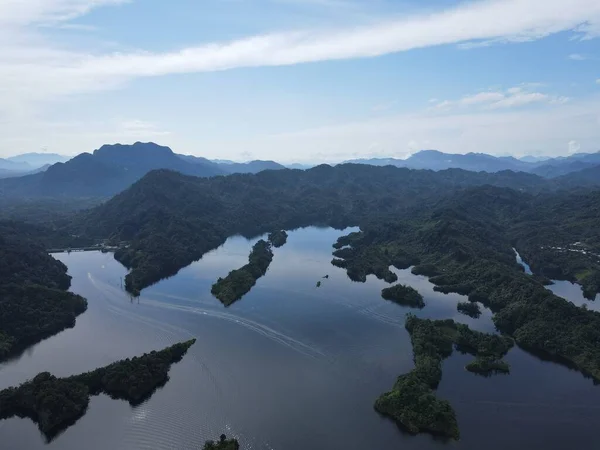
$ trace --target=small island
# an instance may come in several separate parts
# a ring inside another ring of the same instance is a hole
[[[493,357],[478,357],[466,366],[466,370],[479,375],[488,376],[495,374],[510,374],[510,367],[505,361],[497,359]]]
[[[286,244],[288,236],[288,234],[283,230],[278,230],[280,231],[276,231],[269,234],[268,237],[269,242],[274,246],[272,247],[278,248]]]
[[[474,302],[459,302],[457,305],[457,310],[461,313],[473,318],[479,318],[481,314],[481,310],[478,304]]]
[[[17,416],[23,418],[27,417],[36,423],[41,432],[50,440],[70,426],[86,413],[90,396],[104,393],[115,399],[127,400],[133,405],[138,404],[149,398],[156,389],[167,382],[170,366],[174,363],[180,361],[190,347],[195,343],[194,339],[189,341],[176,344],[161,351],[153,351],[140,357],[129,358],[96,370],[78,375],[59,379],[47,372],[40,373],[31,380],[20,385],[0,391],[0,420]]]
[[[233,270],[224,278],[219,278],[216,283],[212,286],[211,293],[226,306],[229,306],[249,292],[256,283],[257,279],[265,275],[268,268],[273,258],[273,254],[270,243],[264,240],[259,240],[253,247],[249,257],[249,263],[239,269]]]
[[[399,377],[391,391],[380,396],[375,403],[375,409],[382,414],[391,418],[410,433],[426,432],[452,439],[459,439],[460,434],[455,413],[449,402],[436,397],[435,392],[442,378],[442,361],[453,353],[454,345],[463,352],[475,355],[477,359],[466,368],[470,370],[480,367],[482,371],[486,369],[485,362],[493,360],[498,367],[502,364],[508,369],[508,365],[500,360],[512,347],[513,341],[509,338],[473,331],[465,325],[458,324],[451,320],[436,320],[420,319],[410,313],[406,320],[406,327],[411,337],[414,355],[415,368],[410,372]],[[490,376],[492,371],[487,372]]]
[[[392,301],[401,305],[421,309],[425,307],[425,304],[422,295],[412,287],[400,284],[383,289],[381,294],[384,299]]]
[[[229,439],[222,433],[218,442],[213,441],[211,440],[206,442],[203,447],[203,450],[239,450],[240,446],[238,440],[233,438]]]

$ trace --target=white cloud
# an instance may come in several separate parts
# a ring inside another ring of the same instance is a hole
[[[392,109],[397,105],[397,101],[393,100],[394,101],[390,101],[374,105],[371,109],[372,112],[379,113],[388,111]]]
[[[504,91],[486,91],[464,97],[456,101],[444,101],[439,103],[432,108],[434,110],[446,111],[453,107],[465,108],[470,107],[480,107],[486,109],[497,109],[518,107],[538,103],[555,104],[553,105],[564,104],[570,100],[568,97],[544,94],[540,92],[530,91],[530,87],[540,86],[540,83],[525,83],[518,86],[509,88]]]
[[[36,99],[114,88],[134,78],[182,73],[215,71],[246,67],[291,65],[312,62],[376,56],[413,49],[448,44],[454,44],[494,39],[509,42],[537,39],[562,31],[571,30],[583,37],[592,37],[600,20],[600,2],[595,0],[487,0],[460,4],[444,11],[406,17],[347,29],[300,31],[256,35],[228,42],[215,42],[171,52],[157,53],[142,51],[130,53],[92,54],[85,52],[66,51],[49,46],[43,38],[34,39],[14,31],[15,27],[21,30],[25,25],[65,21],[83,14],[94,7],[122,3],[122,0],[4,0],[0,5],[0,16],[11,32],[0,32],[3,43],[0,53],[0,83],[7,93],[16,89],[17,93]]]
[[[501,100],[495,102],[490,105],[490,108],[507,108],[526,105],[533,103],[545,102],[549,101],[548,95],[537,92],[529,93],[518,92],[514,94],[507,96]]]
[[[583,61],[589,59],[589,57],[585,55],[575,53],[569,55],[568,58],[575,61]]]
[[[570,154],[574,154],[579,152],[581,148],[581,146],[578,141],[573,140],[568,142],[568,153]]]
[[[497,92],[483,92],[470,96],[464,97],[458,102],[463,105],[475,105],[485,103],[496,102],[501,100],[505,98],[504,94]]]
[[[128,2],[130,0],[2,0],[0,3],[0,23],[12,25],[48,24],[66,21],[84,15],[94,8],[107,5],[114,5]]]
[[[159,130],[155,124],[145,121],[137,119],[129,120],[120,121],[117,127],[124,135],[129,136],[137,136],[150,138],[152,137],[165,136],[171,133],[167,131]]]

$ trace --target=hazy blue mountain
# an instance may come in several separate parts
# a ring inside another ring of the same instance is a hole
[[[549,158],[539,157],[526,157],[519,159],[512,157],[498,157],[482,153],[454,154],[445,153],[435,150],[423,150],[403,160],[390,158],[357,159],[346,162],[379,166],[390,165],[415,169],[427,169],[437,171],[452,168],[458,168],[471,171],[483,171],[492,173],[506,170],[527,172],[550,178],[556,177],[595,166],[600,164],[600,152],[588,154],[576,154],[566,157]]]
[[[285,166],[290,169],[307,170],[313,167],[315,167],[315,165],[308,164],[294,163],[293,164],[289,164]]]
[[[257,173],[266,170],[278,170],[285,169],[285,166],[282,165],[273,161],[254,160],[246,163],[242,163],[220,164],[219,167],[223,170],[229,173]]]
[[[596,165],[579,171],[573,172],[557,177],[553,180],[562,187],[596,187],[600,186],[600,165]]]
[[[520,171],[528,171],[530,164],[516,159],[512,157],[497,157],[481,153],[469,153],[464,155],[444,153],[436,150],[424,150],[414,154],[405,160],[390,158],[360,159],[346,162],[374,165],[379,166],[392,165],[398,167],[405,167],[415,169],[427,169],[437,171],[452,168],[458,168],[471,171],[484,171],[492,173],[505,170]]]
[[[11,178],[20,177],[45,171],[51,165],[46,165],[33,169],[28,166],[23,166],[19,165],[20,169],[16,170],[12,170],[0,168],[0,178]],[[26,170],[22,170],[22,167],[26,167]]]
[[[201,163],[211,165],[216,168],[227,174],[238,173],[257,173],[264,170],[278,170],[286,168],[282,165],[273,161],[256,160],[244,163],[239,163],[227,160],[209,160],[205,158],[189,155],[177,155],[186,161],[193,163]]]
[[[357,164],[363,164],[375,166],[385,166],[406,167],[406,160],[391,158],[365,158],[361,159],[356,159],[344,161],[342,164],[346,163]]]
[[[546,156],[536,156],[528,155],[520,158],[517,158],[521,161],[531,163],[539,163],[553,158]]]
[[[11,161],[13,160],[0,158],[0,168],[2,171],[17,172],[27,172],[35,168],[26,163]]]
[[[125,189],[150,171],[157,169],[168,169],[189,175],[204,177],[224,174],[217,168],[207,164],[187,162],[174,153],[170,148],[151,143],[142,143],[138,142],[132,145],[105,145],[92,153],[83,153],[66,162],[52,165],[43,173],[2,180],[0,187],[5,195],[14,196],[74,196],[79,197],[91,196],[109,197]]]
[[[595,166],[595,164],[577,160],[573,161],[569,160],[562,160],[561,162],[544,164],[534,168],[529,172],[548,178],[553,178],[579,171]]]
[[[0,178],[6,178],[8,177],[19,176],[23,174],[20,172],[16,172],[9,170],[1,168],[0,169]]]
[[[194,164],[204,164],[208,166],[211,166],[215,168],[220,170],[221,163],[219,163],[216,161],[207,159],[207,158],[190,155],[185,155],[177,154],[180,158],[187,162]]]
[[[20,164],[24,164],[28,165],[30,170],[53,164],[60,162],[64,162],[69,161],[70,157],[58,154],[52,153],[37,153],[27,153],[5,158],[9,161]]]

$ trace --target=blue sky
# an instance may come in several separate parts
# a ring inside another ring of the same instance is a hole
[[[418,150],[433,148],[452,153],[485,152],[500,155],[564,155],[579,151],[600,151],[600,2],[596,0],[398,0],[0,0],[0,157],[30,151],[44,151],[71,154],[94,150],[105,143],[151,141],[171,146],[176,152],[230,160],[272,159],[284,162],[332,162],[361,157],[405,157]]]

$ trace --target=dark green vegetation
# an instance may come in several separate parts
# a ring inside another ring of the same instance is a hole
[[[510,367],[505,361],[497,359],[493,357],[478,357],[473,361],[468,364],[465,368],[469,371],[475,373],[485,376],[489,376],[496,373],[503,373],[508,374],[510,371]]]
[[[212,441],[208,441],[203,445],[203,450],[239,450],[240,447],[237,439],[231,438],[232,439],[227,439],[226,435],[222,434],[218,442]]]
[[[455,414],[449,402],[437,398],[434,391],[438,386],[442,377],[442,361],[451,355],[455,344],[459,351],[475,355],[480,362],[484,358],[491,358],[496,361],[503,357],[513,345],[510,339],[470,330],[466,325],[457,324],[451,320],[434,321],[421,319],[409,314],[406,321],[406,327],[411,337],[414,355],[415,368],[410,372],[399,377],[391,391],[380,396],[375,403],[375,410],[394,419],[398,424],[411,433],[427,432],[459,440],[460,434]],[[481,365],[477,367],[483,372],[485,368]],[[491,373],[491,369],[485,373]]]
[[[49,373],[43,372],[16,388],[10,388],[0,391],[0,419],[6,419],[14,416],[27,417],[36,423],[43,434],[50,439],[77,421],[87,410],[90,395],[106,394],[116,399],[124,399],[133,404],[137,404],[148,398],[156,389],[167,382],[170,366],[181,359],[195,340],[190,340],[159,351],[154,351],[139,357],[123,360],[93,371],[65,378],[57,378]]]
[[[394,248],[405,253],[418,262],[418,267],[431,264],[438,275],[429,278],[441,292],[456,292],[470,296],[468,300],[480,302],[492,309],[494,323],[500,331],[514,337],[520,346],[571,364],[586,374],[600,381],[600,314],[580,308],[548,291],[539,278],[526,275],[516,262],[512,247],[517,248],[535,271],[553,264],[565,264],[570,273],[577,268],[586,274],[582,279],[596,279],[598,272],[597,264],[594,259],[576,252],[547,251],[546,246],[560,246],[559,241],[580,242],[592,250],[598,243],[600,192],[534,196],[507,189],[484,187],[468,190],[410,219],[385,222],[365,228],[363,233],[352,235],[352,248],[343,264],[350,270],[377,274],[383,264],[387,264],[386,249]],[[379,261],[361,256],[380,255]],[[537,261],[538,254],[545,254],[545,261]]]
[[[334,167],[320,166],[305,171],[297,170],[265,171],[255,175],[233,175],[226,177],[198,178],[164,170],[152,172],[124,192],[73,221],[69,229],[71,234],[83,235],[100,241],[107,239],[113,243],[126,242],[130,245],[116,252],[115,257],[132,271],[126,276],[126,289],[135,293],[184,267],[224,242],[227,237],[237,234],[252,237],[275,229],[293,229],[301,226],[318,225],[340,227],[363,225],[404,214],[431,205],[465,187],[490,184],[537,192],[547,184],[543,179],[530,174],[506,172],[491,174],[451,170],[436,172],[345,164]],[[390,248],[389,258],[399,265],[402,256]]]
[[[284,245],[287,241],[288,236],[286,232],[287,231],[281,230],[280,231],[276,231],[269,234],[268,237],[269,242],[274,246],[272,247],[278,248]]]
[[[457,310],[460,312],[473,318],[479,318],[481,314],[480,308],[478,304],[474,302],[459,302],[457,305]]]
[[[12,222],[0,222],[0,361],[21,351],[27,347],[66,328],[74,326],[76,316],[84,312],[87,307],[86,299],[65,291],[70,287],[70,278],[64,265],[47,254],[42,243],[35,237],[39,229]]]
[[[600,234],[598,230],[600,211],[600,195],[596,192],[571,195],[567,197],[556,197],[546,198],[536,211],[525,214],[511,232],[511,236],[520,254],[529,265],[534,274],[553,279],[567,280],[581,284],[586,298],[593,299],[600,290]]]
[[[417,308],[424,308],[425,304],[422,295],[412,287],[400,284],[383,289],[381,294],[384,299],[389,300],[402,305]]]
[[[211,291],[213,295],[221,301],[225,306],[229,306],[236,301],[242,298],[255,285],[258,278],[264,276],[273,258],[273,253],[271,249],[271,244],[263,240],[259,240],[253,247],[249,257],[249,263],[239,269],[233,270],[224,278],[219,278],[215,284],[213,284]]]

